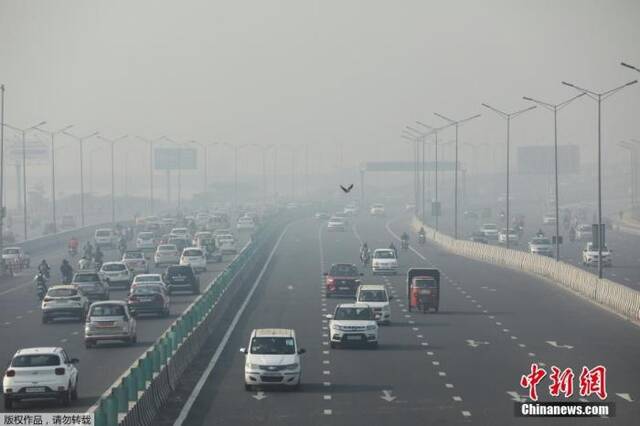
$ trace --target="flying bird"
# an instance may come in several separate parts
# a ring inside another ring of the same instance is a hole
[[[352,184],[351,184],[345,188],[343,185],[340,185],[340,188],[344,191],[342,192],[349,193],[351,191],[354,185]]]

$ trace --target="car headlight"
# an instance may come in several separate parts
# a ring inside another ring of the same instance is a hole
[[[258,370],[260,369],[260,365],[251,363],[246,363],[245,367],[250,370]]]
[[[375,325],[368,325],[366,328],[366,330],[370,330],[369,331],[377,329],[377,326]]]
[[[283,366],[283,369],[286,370],[297,370],[299,368],[299,364],[298,363],[294,363],[292,364],[291,364]]]
[[[332,325],[332,328],[335,330],[340,331],[344,331],[344,328],[339,325]]]

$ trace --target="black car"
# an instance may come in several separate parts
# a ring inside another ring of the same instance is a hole
[[[199,279],[196,275],[192,267],[188,265],[173,265],[168,267],[163,276],[164,281],[167,286],[169,295],[170,294],[175,291],[190,291],[195,294],[200,293],[200,284]]]
[[[183,249],[191,245],[189,241],[187,241],[187,239],[180,237],[171,237],[167,239],[167,244],[172,244],[176,245],[177,248],[179,253],[182,253]]]
[[[359,272],[355,265],[351,264],[333,264],[331,267],[330,272],[324,273],[325,279],[325,292],[327,297],[338,296],[355,296],[358,287],[361,283],[360,278],[363,274]]]
[[[488,242],[487,238],[483,232],[478,231],[473,233],[470,239],[471,241],[486,244],[488,244]]]
[[[109,288],[108,284],[102,281],[99,274],[96,272],[79,272],[74,274],[71,284],[82,290],[82,291],[90,301],[100,300],[109,300]]]

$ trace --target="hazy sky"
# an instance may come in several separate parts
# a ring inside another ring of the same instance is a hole
[[[618,65],[621,60],[640,66],[640,0],[371,1],[209,1],[48,1],[0,0],[0,80],[7,88],[6,121],[22,127],[46,119],[54,129],[73,122],[79,134],[98,130],[111,137],[124,134],[156,137],[165,134],[175,139],[267,144],[313,144],[313,164],[327,162],[340,143],[344,144],[346,164],[368,159],[401,158],[408,153],[398,136],[404,125],[418,119],[439,125],[434,110],[458,119],[482,111],[483,117],[460,130],[464,140],[503,143],[505,122],[479,105],[483,101],[509,111],[529,105],[520,98],[525,95],[556,102],[576,94],[559,83],[563,79],[602,91],[640,76]],[[614,141],[640,136],[640,84],[608,100],[604,110],[607,155],[621,155]],[[595,103],[585,99],[563,112],[560,123],[561,138],[589,149],[595,145]],[[513,145],[550,142],[551,115],[539,110],[513,123]],[[76,161],[75,149],[68,148],[62,174]],[[144,151],[139,144],[129,150],[135,167]],[[217,153],[224,153],[227,172],[230,154],[216,147]]]

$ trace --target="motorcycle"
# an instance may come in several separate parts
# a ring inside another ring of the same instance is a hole
[[[47,292],[46,278],[45,277],[42,273],[40,273],[35,276],[34,280],[36,284],[36,286],[37,296],[41,302],[44,298]]]
[[[362,262],[364,266],[368,266],[370,259],[370,255],[369,251],[363,251],[361,254],[361,262]]]
[[[424,245],[426,242],[426,235],[424,234],[418,234],[418,240],[419,244]]]
[[[408,240],[402,240],[401,244],[401,248],[404,250],[407,250],[409,248],[409,244]]]

